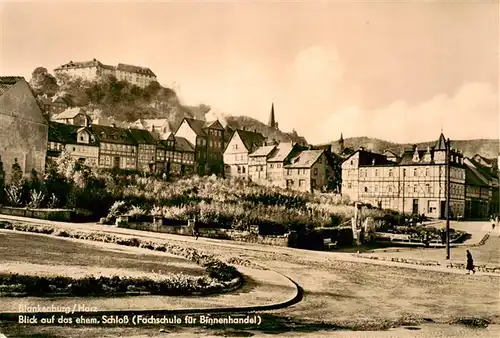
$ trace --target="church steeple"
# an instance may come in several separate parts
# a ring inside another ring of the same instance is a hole
[[[344,142],[343,135],[341,132],[340,138],[338,142],[340,147],[340,153],[342,153],[343,152],[345,148],[344,147]]]
[[[269,127],[277,129],[278,127],[278,126],[275,120],[274,105],[274,103],[272,103],[271,111],[269,120],[268,125]]]

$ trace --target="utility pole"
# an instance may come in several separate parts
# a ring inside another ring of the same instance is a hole
[[[449,260],[450,258],[450,194],[451,190],[450,173],[450,139],[448,138],[446,145],[446,183],[446,259]]]

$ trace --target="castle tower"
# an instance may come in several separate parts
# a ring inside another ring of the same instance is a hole
[[[278,129],[278,124],[275,120],[274,105],[274,103],[272,103],[271,111],[269,120],[268,125],[270,127],[276,129]]]
[[[340,153],[342,154],[345,149],[343,135],[341,132],[340,139],[338,141],[340,149]]]

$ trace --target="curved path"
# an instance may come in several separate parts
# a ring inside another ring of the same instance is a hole
[[[59,228],[67,228],[75,230],[88,231],[98,231],[106,233],[135,237],[139,237],[160,240],[169,240],[178,242],[206,244],[229,249],[242,249],[252,251],[275,253],[288,254],[292,253],[306,255],[311,258],[316,257],[323,259],[331,259],[357,263],[363,263],[375,265],[382,265],[396,267],[402,267],[421,270],[459,274],[463,274],[463,270],[450,268],[443,265],[437,266],[432,266],[420,265],[367,258],[362,257],[352,253],[338,252],[315,251],[284,247],[277,247],[268,245],[217,239],[200,237],[197,241],[194,237],[162,233],[145,231],[112,227],[95,223],[73,223],[42,220],[16,216],[4,215],[0,215],[0,220],[20,221],[25,222],[55,226]],[[494,276],[499,277],[499,274],[487,272],[477,272],[476,275]]]
[[[241,272],[245,280],[243,286],[233,292],[218,295],[181,297],[167,296],[152,296],[130,297],[115,299],[107,297],[89,299],[73,297],[60,299],[27,297],[20,298],[12,297],[2,297],[2,306],[0,310],[0,320],[13,320],[17,321],[22,309],[28,306],[32,306],[63,308],[81,305],[87,303],[86,307],[92,307],[99,311],[93,312],[76,311],[70,315],[60,312],[36,312],[30,314],[39,318],[64,315],[66,317],[78,317],[84,314],[86,318],[116,315],[121,316],[144,315],[163,316],[180,314],[223,313],[230,313],[264,311],[284,308],[295,304],[301,301],[303,296],[302,288],[295,282],[282,274],[269,270],[259,270],[236,265],[237,269]],[[78,230],[93,232],[99,230],[86,228]],[[26,234],[38,236],[53,236],[26,232]],[[66,238],[59,238],[65,240],[88,242],[76,239]],[[0,230],[2,232],[12,232],[12,230]],[[135,310],[119,310],[124,308]],[[247,306],[237,306],[243,303]]]

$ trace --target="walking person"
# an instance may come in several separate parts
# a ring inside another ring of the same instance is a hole
[[[490,221],[492,228],[492,230],[494,230],[496,225],[496,218],[492,215],[491,214]]]
[[[472,271],[474,275],[475,273],[475,269],[472,256],[469,250],[467,250],[466,253],[467,259],[467,263],[466,267],[467,271],[467,274],[470,274],[470,271]]]
[[[199,224],[197,223],[195,218],[193,218],[193,236],[195,236],[196,240],[198,239],[199,235]]]

